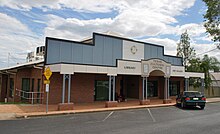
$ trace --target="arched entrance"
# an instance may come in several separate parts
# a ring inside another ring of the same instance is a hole
[[[155,70],[151,72],[150,71],[147,83],[147,88],[148,92],[147,93],[149,98],[158,98],[163,99],[164,87],[164,79],[165,73],[160,70]]]
[[[143,86],[143,100],[148,100],[148,96],[151,97],[157,97],[161,99],[164,99],[163,103],[169,103],[170,99],[169,101],[169,80],[171,69],[171,64],[164,61],[165,60],[157,59],[151,59],[149,60],[144,60],[140,63],[142,63],[142,68]]]

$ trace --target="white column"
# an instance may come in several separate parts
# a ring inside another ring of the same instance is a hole
[[[115,101],[115,76],[113,76],[113,101]]]
[[[146,80],[145,78],[146,82],[145,80],[146,84],[145,90],[146,96],[146,101],[147,99],[148,90],[147,92],[148,89],[148,82],[147,84],[148,80],[146,76]]]
[[[70,103],[71,93],[71,74],[69,74],[68,81],[68,103]]]
[[[168,86],[167,81],[167,77],[165,77],[164,92],[164,99],[167,99],[167,84]]]
[[[186,91],[190,90],[188,89],[189,87],[189,81],[188,80],[190,79],[186,78],[185,79],[185,91]]]

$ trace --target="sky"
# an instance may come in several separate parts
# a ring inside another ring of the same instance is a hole
[[[176,55],[176,47],[182,33],[187,30],[191,39],[191,45],[199,56],[203,56],[203,53],[216,48],[216,44],[211,41],[211,37],[206,33],[203,25],[204,21],[203,15],[206,12],[207,8],[201,0],[0,0],[0,68],[14,65],[18,63],[22,63],[26,62],[27,53],[35,50],[37,46],[45,45],[45,37],[52,37],[78,41],[83,39],[92,35],[92,32],[96,32],[100,33],[108,31],[115,32],[123,36],[133,39],[156,44],[164,46],[165,50],[165,54],[172,55]],[[208,53],[210,56],[214,56],[220,60],[220,50],[216,50]]]

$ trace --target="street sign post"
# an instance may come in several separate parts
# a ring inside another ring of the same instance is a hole
[[[45,81],[44,79],[44,84],[46,84],[46,91],[47,95],[46,106],[46,114],[48,111],[48,105],[49,91],[49,86],[50,82],[49,78],[51,77],[52,73],[52,72],[48,66],[45,70],[44,75],[46,79]]]
[[[48,81],[50,77],[51,77],[52,73],[49,67],[47,67],[44,73],[44,77],[45,76]]]

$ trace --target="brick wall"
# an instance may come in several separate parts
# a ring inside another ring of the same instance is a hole
[[[38,79],[41,79],[42,82],[42,71],[41,69],[31,68],[25,68],[23,69],[19,69],[16,74],[15,77],[15,81],[14,79],[15,84],[14,89],[15,87],[14,91],[15,89],[14,94],[14,101],[17,102],[21,101],[21,99],[18,95],[18,91],[17,93],[16,89],[22,90],[22,79],[25,78],[29,78],[30,80],[30,90],[31,92],[32,84],[32,79],[34,79],[34,92],[37,92],[37,88],[38,84],[37,86],[38,82],[37,84]]]
[[[80,73],[76,73],[72,75],[71,76],[71,102],[76,103],[83,103],[94,102],[94,94],[95,84],[95,80],[108,80],[108,79],[107,75],[89,74]],[[62,102],[62,95],[63,79],[63,75],[58,73],[53,73],[50,79],[51,83],[50,84],[49,103],[50,104],[57,104]],[[66,80],[65,83],[66,83],[65,90],[65,102],[67,102],[68,96],[68,80]],[[43,101],[45,104],[46,100],[46,92],[45,94],[44,101]]]

